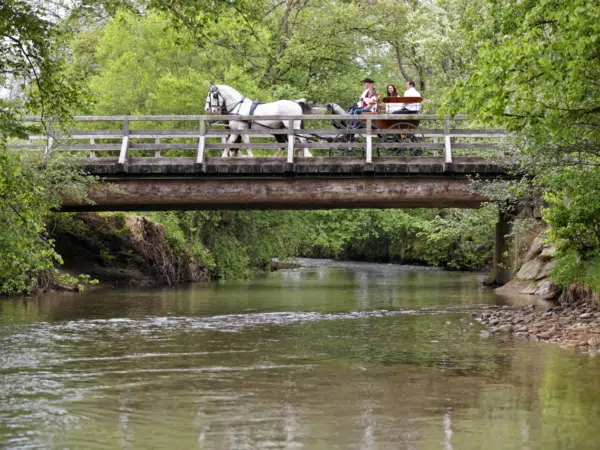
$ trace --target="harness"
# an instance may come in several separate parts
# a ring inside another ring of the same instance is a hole
[[[239,114],[239,110],[241,106],[246,99],[247,98],[243,97],[236,103],[232,105],[230,109],[227,109],[226,101],[222,94],[217,90],[209,96],[209,105],[211,109],[213,106],[213,99],[217,100],[217,105],[221,110],[222,115],[234,115]],[[237,108],[238,112],[233,112]]]
[[[250,116],[254,115],[254,113],[256,109],[259,104],[259,102],[255,100],[253,100],[251,105],[250,107],[249,114]]]
[[[246,97],[242,97],[239,101],[234,104],[228,109],[226,104],[225,99],[221,93],[217,89],[209,98],[209,105],[212,109],[213,99],[214,98],[218,101],[217,105],[221,110],[222,115],[240,115],[239,112],[241,106],[246,99]],[[254,99],[250,105],[249,116],[253,116],[257,107],[262,103]],[[267,125],[260,125],[264,128],[271,129],[278,129],[280,128],[265,126]],[[243,121],[248,123],[250,130],[252,127],[253,122],[249,121]],[[236,112],[233,111],[237,108]],[[222,104],[218,105],[220,104],[222,100]]]

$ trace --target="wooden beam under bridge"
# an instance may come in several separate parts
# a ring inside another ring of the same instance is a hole
[[[438,176],[418,176],[400,178],[355,177],[335,178],[230,178],[203,177],[189,178],[167,178],[153,177],[112,179],[109,185],[92,188],[88,195],[94,204],[81,204],[66,200],[63,204],[63,212],[88,211],[196,210],[270,209],[294,210],[349,208],[477,208],[487,199],[472,191],[470,179],[464,178],[453,178]]]

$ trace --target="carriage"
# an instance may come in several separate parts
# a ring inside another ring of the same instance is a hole
[[[390,156],[419,156],[423,154],[423,148],[417,144],[424,143],[423,131],[419,128],[420,120],[404,118],[400,114],[397,119],[376,119],[376,117],[394,110],[393,105],[401,103],[420,103],[424,100],[420,97],[384,97],[375,112],[364,112],[362,116],[368,115],[373,116],[372,124],[374,136],[378,141],[385,144],[401,144],[397,146],[390,145],[383,149],[376,149],[377,156],[383,156],[382,152]],[[350,133],[344,132],[329,140],[342,143],[353,142],[362,142],[365,138],[364,134]],[[335,149],[330,153],[334,156],[348,156],[352,149]],[[332,124],[335,128],[348,130],[347,123],[333,119]],[[363,117],[359,121],[359,127],[364,129],[366,121]],[[409,144],[415,144],[414,148]]]
[[[250,133],[241,130],[262,130],[273,135],[278,143],[288,142],[288,158],[291,162],[294,145],[289,142],[289,138],[306,143],[313,141],[328,143],[331,156],[351,156],[357,147],[365,149],[376,143],[376,156],[389,156],[422,155],[424,136],[419,127],[419,121],[412,117],[376,118],[370,120],[372,127],[367,133],[357,129],[366,121],[364,116],[355,116],[349,121],[347,112],[337,104],[331,103],[325,106],[311,105],[304,99],[294,101],[285,100],[263,103],[250,100],[234,89],[228,86],[211,84],[206,99],[205,110],[210,113],[227,115],[237,117],[227,121],[226,125],[231,131],[227,138],[223,156],[237,154],[238,149],[230,145],[241,140],[248,150],[248,156],[252,156],[250,140]],[[331,124],[340,132],[312,133],[304,127],[303,120],[297,116],[306,115],[321,115],[324,108],[331,114]],[[422,97],[385,97],[376,112],[363,114],[387,115],[393,103],[422,103]],[[302,149],[304,156],[313,156],[306,145]],[[355,145],[367,140],[369,136],[369,141],[366,146]],[[284,134],[279,131],[288,127],[288,132]],[[352,120],[360,126],[352,127]],[[252,116],[263,117],[253,121]],[[296,116],[288,120],[285,116]],[[269,133],[269,130],[278,130],[277,132]],[[344,144],[337,147],[335,143]],[[336,119],[336,115],[344,116]],[[315,145],[310,148],[320,148]]]

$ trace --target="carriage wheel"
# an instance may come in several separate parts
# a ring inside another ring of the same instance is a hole
[[[384,155],[393,156],[419,156],[423,155],[423,148],[418,145],[424,142],[424,136],[420,128],[411,123],[405,122],[397,122],[389,127],[390,130],[401,129],[406,130],[406,133],[380,135],[381,141],[387,143],[400,143],[404,144],[411,143],[417,144],[415,147],[405,146],[397,148],[383,149],[382,148]]]
[[[363,143],[366,141],[364,135],[349,133],[340,134],[331,138],[328,142],[337,143]],[[354,156],[353,152],[357,151],[356,149],[346,148],[330,148],[330,156]],[[364,157],[364,150],[357,150],[361,152]]]

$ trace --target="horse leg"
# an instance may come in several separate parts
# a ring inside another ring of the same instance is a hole
[[[242,138],[243,143],[245,144],[249,144],[250,142],[250,136],[248,135],[243,135]],[[246,156],[249,157],[253,157],[253,154],[252,149],[248,148],[246,150]]]
[[[294,121],[294,129],[297,130],[301,130],[303,127],[302,121]],[[308,148],[305,147],[301,150],[303,150],[303,156],[306,157],[311,157],[313,156],[311,152],[310,152]],[[305,144],[307,143],[307,139],[302,137],[297,137],[298,141]]]
[[[286,135],[276,134],[274,136],[276,141],[279,143],[287,143],[287,137]],[[281,149],[278,149],[274,156],[277,157],[282,156],[283,152],[284,152],[284,148],[279,148]]]
[[[221,157],[225,158],[226,157],[230,157],[232,153],[235,153],[237,157],[238,149],[230,148],[225,148],[223,152]],[[229,144],[238,143],[240,138],[240,135],[235,134],[231,134],[228,138],[226,143]]]
[[[302,151],[303,157],[313,157],[312,153],[310,152],[308,148],[303,148]],[[302,137],[299,137],[297,138],[300,143],[305,144],[308,142],[306,138]],[[297,151],[300,152],[300,150]]]

